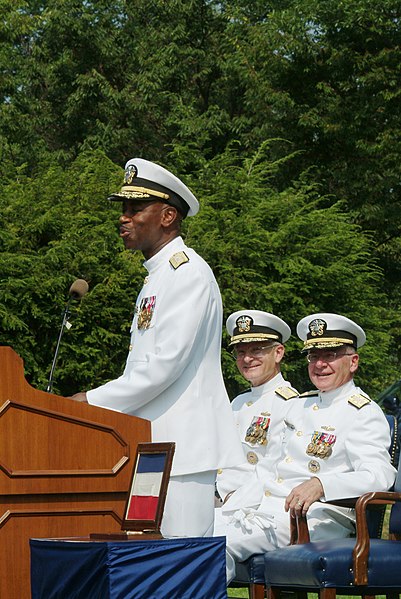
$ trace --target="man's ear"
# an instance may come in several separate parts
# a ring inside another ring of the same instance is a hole
[[[162,212],[162,216],[161,223],[163,227],[168,227],[172,225],[174,223],[178,222],[179,218],[179,216],[178,212],[176,208],[167,204],[166,204]]]
[[[352,355],[351,359],[350,368],[350,372],[354,373],[357,369],[359,364],[359,355],[355,353],[355,354]]]
[[[280,363],[284,356],[285,352],[285,350],[284,345],[280,344],[275,347],[275,360],[277,364]]]

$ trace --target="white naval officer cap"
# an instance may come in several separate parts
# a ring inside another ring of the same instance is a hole
[[[366,340],[366,335],[362,328],[349,318],[341,315],[329,313],[315,313],[304,318],[297,324],[297,334],[300,339],[304,341],[304,347],[302,351],[306,351],[313,349],[335,348],[347,344],[352,346],[356,349],[362,346]]]
[[[159,165],[144,159],[138,158],[133,158],[128,161],[125,166],[125,172],[123,185],[120,191],[111,194],[108,198],[110,200],[157,200],[165,202],[174,206],[184,217],[195,215],[199,210],[199,202],[186,185],[174,175],[166,169]]]
[[[241,310],[233,313],[229,316],[226,322],[226,327],[230,337],[230,346],[240,343],[244,343],[256,341],[264,341],[269,340],[284,343],[288,340],[291,334],[291,329],[282,319],[270,313],[258,310]]]

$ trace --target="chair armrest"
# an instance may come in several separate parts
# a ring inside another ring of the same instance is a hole
[[[358,498],[355,506],[356,514],[356,542],[353,550],[354,582],[355,585],[364,585],[368,584],[368,577],[367,566],[370,547],[370,541],[366,516],[366,509],[372,505],[391,505],[397,502],[401,502],[401,493],[393,492],[373,492],[365,494]]]
[[[295,517],[290,519],[290,544],[302,544],[310,542],[310,536],[306,516],[300,515],[296,515]],[[357,503],[363,496],[356,498],[351,498],[335,500],[329,502],[325,502],[326,505],[331,505],[349,508],[355,508]],[[365,510],[368,504],[370,509],[375,509],[375,505],[383,505],[383,501],[372,501],[365,505]],[[373,495],[369,493],[365,495]]]
[[[306,516],[300,515],[295,515],[295,517],[290,517],[290,545],[299,544],[304,544],[310,542],[310,538],[307,520]]]
[[[297,515],[290,519],[290,544],[302,544],[310,542],[309,530],[306,516],[302,515]],[[358,498],[349,498],[345,499],[331,501],[326,505],[333,505],[350,508],[354,508]]]

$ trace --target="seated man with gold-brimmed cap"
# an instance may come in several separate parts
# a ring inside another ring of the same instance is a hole
[[[233,468],[219,469],[216,482],[216,488],[221,500],[227,499],[229,494],[246,482],[247,477],[253,472],[258,462],[273,446],[269,441],[280,431],[276,429],[281,423],[292,401],[298,397],[298,393],[281,375],[281,364],[285,351],[284,345],[291,335],[291,330],[285,321],[273,314],[259,310],[240,310],[231,314],[226,321],[226,328],[230,338],[229,346],[235,359],[238,370],[251,385],[249,389],[235,397],[231,405],[238,432],[244,451],[244,462]]]
[[[316,389],[301,395],[301,401],[293,402],[284,420],[280,438],[280,454],[277,459],[275,451],[260,460],[251,479],[233,493],[221,509],[216,510],[215,534],[227,536],[227,580],[231,580],[235,574],[235,562],[247,559],[250,555],[263,552],[289,544],[290,513],[301,512],[307,516],[312,541],[328,538],[340,538],[352,535],[354,531],[355,514],[353,509],[337,507],[326,503],[332,500],[354,497],[370,491],[385,491],[393,485],[395,472],[389,457],[390,434],[389,427],[381,408],[356,386],[353,379],[358,367],[359,357],[357,351],[365,341],[365,334],[361,327],[348,318],[336,314],[318,313],[303,318],[298,324],[297,333],[303,341],[307,359],[309,376]]]

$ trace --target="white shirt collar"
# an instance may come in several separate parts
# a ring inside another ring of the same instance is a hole
[[[171,241],[163,247],[153,256],[147,260],[143,261],[143,266],[147,269],[149,273],[159,267],[158,266],[164,262],[167,257],[169,258],[175,253],[181,250],[185,249],[185,245],[181,236],[178,236]]]
[[[258,398],[267,393],[273,391],[278,387],[284,385],[282,384],[287,384],[280,372],[270,380],[263,384],[255,387],[251,387],[251,393],[254,398]]]

